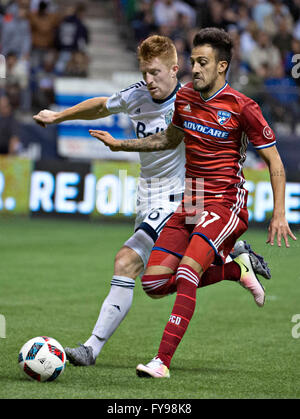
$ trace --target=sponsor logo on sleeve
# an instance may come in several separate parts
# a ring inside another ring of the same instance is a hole
[[[263,134],[265,138],[269,140],[273,139],[274,135],[273,137],[273,133],[270,127],[269,126],[265,126],[263,130]]]

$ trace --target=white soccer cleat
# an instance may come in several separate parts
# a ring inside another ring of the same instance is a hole
[[[241,269],[241,276],[239,282],[243,287],[251,292],[257,305],[261,308],[264,304],[265,300],[265,293],[264,288],[258,279],[255,273],[251,261],[251,256],[247,253],[243,253],[234,259],[235,262],[238,263]]]
[[[170,375],[169,370],[158,357],[154,357],[147,365],[139,364],[136,368],[136,372],[139,377],[143,377],[150,378],[150,377],[157,378],[170,378]]]

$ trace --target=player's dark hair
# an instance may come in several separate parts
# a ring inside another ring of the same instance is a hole
[[[209,27],[200,30],[194,37],[193,42],[193,47],[201,46],[205,44],[209,44],[216,52],[216,61],[227,61],[228,65],[226,71],[228,70],[232,57],[233,42],[229,34],[223,29],[213,27]]]

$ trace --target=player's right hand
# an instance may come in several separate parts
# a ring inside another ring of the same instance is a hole
[[[89,131],[90,135],[96,138],[106,145],[106,146],[110,148],[111,151],[118,151],[122,150],[121,145],[121,141],[119,140],[117,140],[108,133],[108,132],[100,130],[94,130],[90,129]]]
[[[268,228],[268,237],[266,242],[268,245],[268,243],[272,246],[273,246],[277,235],[277,243],[278,247],[281,247],[281,242],[283,238],[286,247],[289,248],[290,246],[289,242],[288,237],[290,237],[294,240],[297,240],[297,237],[293,234],[285,217],[283,216],[277,216],[275,217],[273,216],[270,222],[270,224]]]
[[[38,114],[33,116],[33,119],[40,125],[45,128],[47,125],[55,123],[56,121],[57,112],[56,112],[49,110],[43,110],[38,113]]]

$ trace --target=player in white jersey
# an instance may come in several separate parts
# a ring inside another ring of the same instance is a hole
[[[135,280],[143,271],[147,264],[153,245],[162,229],[181,201],[184,187],[185,167],[185,151],[183,143],[174,149],[150,153],[140,152],[140,159],[141,167],[137,198],[137,213],[134,232],[118,252],[115,259],[113,276],[110,290],[102,305],[99,316],[91,335],[84,344],[76,348],[65,348],[67,356],[72,364],[84,366],[93,365],[104,345],[120,324],[127,314],[132,303]],[[160,36],[151,36],[141,43],[138,49],[139,64],[144,80],[133,85],[115,94],[108,98],[104,97],[90,99],[58,113],[48,110],[44,110],[34,116],[34,120],[42,126],[74,119],[97,119],[116,113],[125,112],[134,124],[137,137],[142,138],[166,129],[172,119],[174,105],[176,93],[180,86],[177,79],[178,64],[175,46],[169,38]],[[240,243],[241,248],[238,253],[245,252],[250,253],[253,259],[251,263],[256,265],[254,271],[268,278],[270,273],[263,259],[258,259],[250,248],[246,248],[244,243]]]
[[[155,241],[166,220],[176,208],[181,199],[184,188],[185,160],[185,154],[184,143],[174,149],[161,152],[147,153],[143,152],[139,153],[140,159],[140,176],[137,197],[137,215],[135,225],[135,229],[143,228]],[[106,103],[107,109],[112,113],[126,113],[133,123],[137,137],[142,138],[165,129],[173,114],[176,92],[181,87],[179,82],[165,99],[155,99],[150,94],[146,83],[141,81],[111,96]],[[144,264],[148,259],[148,249],[145,254],[141,254],[142,248],[133,248],[142,257]]]
[[[140,153],[140,160],[141,166],[137,197],[137,213],[134,232],[117,253],[114,264],[114,272],[110,290],[102,305],[99,316],[91,336],[84,344],[76,348],[66,348],[66,352],[69,359],[74,365],[93,365],[105,343],[115,331],[130,309],[132,302],[135,280],[143,271],[147,264],[153,245],[164,225],[176,209],[181,200],[184,186],[185,164],[185,155],[184,144],[175,149],[156,153]],[[169,38],[160,36],[152,36],[143,41],[138,49],[139,64],[144,80],[137,83],[109,97],[92,98],[60,112],[44,110],[33,117],[36,122],[45,127],[46,125],[76,119],[96,119],[122,112],[126,113],[134,124],[137,137],[141,138],[164,130],[172,120],[174,104],[176,93],[180,86],[177,79],[178,66],[176,49],[173,43]]]

